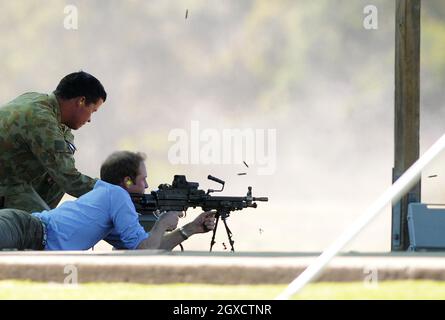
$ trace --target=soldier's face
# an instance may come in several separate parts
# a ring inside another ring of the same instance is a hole
[[[98,111],[98,110],[103,103],[103,99],[99,99],[97,103],[93,103],[87,104],[85,102],[85,98],[80,98],[82,99],[79,99],[75,114],[74,115],[73,124],[71,128],[75,130],[78,129],[88,122],[91,122],[91,117],[94,112]]]

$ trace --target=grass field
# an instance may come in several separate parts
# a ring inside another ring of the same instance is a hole
[[[184,284],[148,285],[125,283],[91,283],[74,285],[70,284],[42,283],[23,281],[0,281],[0,299],[158,299],[162,300],[189,299],[193,300],[210,299],[234,299],[239,300],[244,299],[263,300],[273,299],[286,287],[283,285],[218,285]],[[298,295],[294,296],[294,299],[445,299],[445,282],[425,281],[389,281],[380,283],[373,287],[366,286],[361,282],[337,283],[315,283],[308,286]]]

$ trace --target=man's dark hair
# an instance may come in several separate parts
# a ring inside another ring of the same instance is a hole
[[[56,96],[62,99],[70,99],[82,96],[85,96],[86,100],[86,104],[97,103],[100,98],[105,102],[107,97],[107,93],[106,93],[104,88],[100,81],[90,74],[82,71],[72,73],[64,77],[60,82],[54,92]]]
[[[141,153],[136,153],[128,151],[118,151],[111,154],[103,163],[100,170],[100,174],[101,180],[115,185],[119,185],[127,176],[134,180],[135,180],[139,170],[140,164],[145,160],[146,156]]]

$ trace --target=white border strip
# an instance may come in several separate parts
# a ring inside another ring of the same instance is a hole
[[[311,264],[308,268],[289,284],[285,290],[274,299],[279,300],[289,299],[293,295],[297,293],[312,280],[319,275],[330,261],[333,258],[351,241],[375,218],[376,218],[383,208],[391,202],[396,203],[406,193],[410,190],[419,179],[422,171],[445,147],[445,133],[441,138],[436,141],[401,177],[378,198],[351,226]]]

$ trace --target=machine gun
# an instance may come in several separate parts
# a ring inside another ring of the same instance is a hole
[[[225,183],[224,181],[209,175],[208,179],[218,183],[222,186],[220,190],[208,189],[207,192],[198,188],[200,183],[186,181],[185,175],[175,175],[172,184],[160,184],[157,191],[153,191],[149,194],[130,194],[132,200],[139,215],[139,221],[146,231],[149,231],[156,221],[160,213],[164,211],[185,211],[189,208],[201,207],[205,211],[216,210],[215,217],[216,221],[210,246],[210,252],[215,242],[215,237],[219,219],[223,221],[231,247],[231,251],[234,251],[234,242],[232,239],[232,233],[229,228],[226,221],[232,211],[245,209],[249,207],[256,208],[257,206],[256,201],[268,201],[268,197],[252,197],[252,187],[248,187],[247,195],[243,197],[221,196],[212,196],[211,193],[223,191]]]

